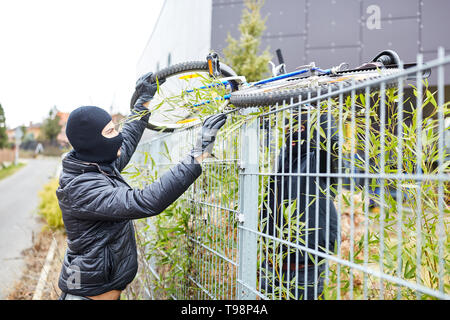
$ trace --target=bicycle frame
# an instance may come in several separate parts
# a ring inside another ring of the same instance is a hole
[[[200,87],[196,89],[205,89],[215,87],[222,85],[226,86],[229,85],[229,80],[237,80],[241,82],[243,86],[250,87],[261,85],[284,79],[301,75],[311,71],[312,75],[323,74],[327,75],[330,74],[334,74],[339,71],[343,64],[339,65],[339,66],[324,70],[315,66],[314,62],[309,65],[305,66],[305,68],[288,73],[272,77],[255,82],[251,83],[247,83],[244,76],[231,77],[223,79],[219,82],[221,83],[205,86]],[[214,100],[228,100],[232,95],[228,94],[222,97],[218,97]],[[206,101],[192,105],[195,107],[201,106],[207,104],[211,102],[210,100],[206,100]],[[194,89],[190,90],[185,91],[189,93],[194,91]]]

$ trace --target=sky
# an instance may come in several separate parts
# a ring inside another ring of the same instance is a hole
[[[128,114],[130,100],[137,78],[136,65],[149,39],[160,12],[164,0],[129,0],[125,1],[107,0],[0,0],[0,103],[4,108],[7,127],[12,128],[31,123],[42,122],[54,105],[61,111],[68,112],[82,105],[95,105],[109,111],[112,104],[114,113]]]

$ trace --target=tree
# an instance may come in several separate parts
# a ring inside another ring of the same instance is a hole
[[[20,126],[20,127],[22,131],[22,139],[21,137],[22,142],[23,142],[27,135],[27,127],[24,125]]]
[[[272,59],[267,47],[262,54],[258,54],[262,36],[267,18],[262,18],[260,12],[265,0],[244,0],[245,7],[242,13],[241,21],[239,28],[241,34],[239,40],[235,39],[228,33],[227,41],[228,45],[223,51],[225,56],[224,61],[228,64],[240,75],[244,75],[249,82],[260,80],[268,71],[268,63]]]
[[[45,138],[49,140],[51,143],[55,143],[56,139],[58,135],[61,131],[62,126],[60,124],[60,118],[57,114],[57,111],[56,106],[50,110],[48,118],[45,119],[42,126],[42,130]]]
[[[8,137],[6,131],[6,120],[4,112],[4,110],[1,104],[0,105],[0,149],[3,148],[7,147],[9,145],[8,141]]]

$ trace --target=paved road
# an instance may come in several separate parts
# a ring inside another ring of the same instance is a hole
[[[32,246],[32,233],[38,233],[41,229],[43,225],[37,221],[36,212],[39,200],[38,196],[38,192],[42,187],[55,173],[60,161],[58,158],[44,158],[40,159],[27,159],[27,165],[12,175],[0,181],[0,299],[4,299],[15,280],[20,278],[21,273],[24,263],[21,255],[21,251]]]

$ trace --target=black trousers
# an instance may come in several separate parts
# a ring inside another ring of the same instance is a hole
[[[62,293],[58,299],[59,300],[93,300],[93,299],[83,296],[79,296],[70,294],[63,292]],[[120,300],[120,294],[118,298],[117,300]]]
[[[73,295],[68,293],[62,292],[58,300],[94,300],[84,296]]]

